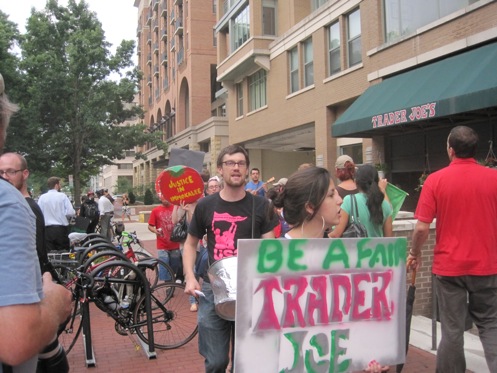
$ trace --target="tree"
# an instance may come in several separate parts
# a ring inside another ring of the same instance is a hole
[[[0,73],[2,74],[7,92],[11,101],[16,102],[18,97],[19,87],[22,83],[22,78],[18,70],[19,64],[19,58],[12,51],[13,49],[18,48],[20,42],[21,36],[15,23],[9,20],[7,15],[0,10]]]
[[[103,29],[94,12],[90,11],[85,1],[69,0],[67,7],[59,6],[57,0],[48,0],[45,9],[41,11],[32,10],[26,29],[26,33],[21,40],[22,59],[20,65],[27,87],[19,103],[21,108],[17,121],[9,130],[9,136],[12,141],[7,144],[9,150],[25,154],[32,169],[50,176],[57,175],[67,179],[69,174],[74,176],[74,196],[76,200],[80,198],[81,186],[86,184],[91,176],[97,174],[103,165],[111,164],[113,159],[123,159],[126,150],[148,142],[164,150],[166,146],[160,139],[160,133],[145,133],[145,125],[123,126],[125,120],[133,117],[142,118],[142,108],[130,104],[133,100],[141,75],[131,61],[135,41],[122,41],[113,55],[109,50],[110,44],[106,41]],[[119,81],[110,80],[111,74],[119,77]]]

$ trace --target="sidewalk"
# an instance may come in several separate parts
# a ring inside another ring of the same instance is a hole
[[[128,337],[118,335],[114,329],[114,321],[93,306],[91,314],[92,341],[94,348],[96,367],[87,368],[85,364],[82,337],[68,356],[71,369],[71,373],[96,372],[118,372],[122,373],[147,371],[151,373],[159,372],[178,373],[191,373],[204,372],[203,359],[198,352],[198,338],[196,337],[186,345],[174,350],[157,350],[157,358],[149,360],[139,346]],[[431,319],[418,316],[413,316],[411,327],[410,345],[403,373],[435,372],[436,360],[436,351],[431,351]],[[489,372],[484,358],[481,344],[478,337],[469,333],[465,333],[465,352],[468,372],[483,373]],[[125,222],[126,230],[136,232],[144,247],[155,254],[155,235],[149,231],[147,223],[138,223],[138,216],[132,216],[133,222]],[[438,342],[440,339],[440,326],[438,325]],[[393,366],[389,372],[395,372]]]

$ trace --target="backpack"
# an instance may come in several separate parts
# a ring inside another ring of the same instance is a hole
[[[95,218],[99,217],[99,211],[98,206],[97,204],[93,202],[94,203],[87,203],[86,206],[86,217],[92,220],[97,219]]]

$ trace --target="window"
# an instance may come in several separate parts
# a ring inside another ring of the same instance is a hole
[[[295,47],[289,51],[289,56],[290,78],[290,91],[291,93],[295,92],[299,90],[299,64],[298,51],[298,47]]]
[[[262,16],[263,18],[262,22],[263,30],[263,35],[267,35],[276,36],[276,0],[263,0],[262,9]]]
[[[236,16],[234,20],[232,20],[230,34],[232,37],[231,41],[232,45],[232,50],[234,51],[239,48],[242,44],[250,38],[250,24],[249,9],[250,8],[246,7]]]
[[[238,83],[237,85],[236,83],[236,89],[237,109],[237,115],[238,117],[243,115],[244,114],[243,107],[243,87],[242,83]]]
[[[401,37],[415,33],[417,29],[452,13],[467,6],[476,2],[476,0],[419,0],[415,2],[408,0],[383,0],[384,4],[385,22],[385,38],[387,42],[394,41]]]
[[[360,14],[360,10],[358,8],[357,10],[348,15],[348,61],[349,67],[353,66],[362,62],[361,34]]]
[[[249,99],[250,111],[252,111],[262,107],[266,105],[266,70],[260,70],[248,78],[249,85]]]
[[[329,0],[311,0],[311,10],[313,11],[317,9],[326,3]]]
[[[363,162],[363,158],[362,143],[359,143],[355,144],[351,144],[343,146],[340,146],[340,154],[343,155],[347,155],[351,157],[357,165],[358,164],[362,164]]]
[[[333,75],[341,71],[340,45],[340,29],[339,22],[334,22],[328,29],[328,50],[329,76]]]
[[[310,38],[303,42],[304,54],[304,87],[306,87],[314,84],[313,60],[313,48],[312,39]]]

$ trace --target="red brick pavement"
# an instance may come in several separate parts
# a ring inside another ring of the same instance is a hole
[[[158,373],[162,372],[173,373],[190,373],[203,372],[203,359],[198,352],[198,338],[196,337],[186,345],[174,350],[156,350],[157,359],[148,359],[137,343],[129,337],[117,334],[114,329],[114,320],[109,317],[93,305],[91,311],[91,327],[96,366],[86,368],[82,336],[68,356],[72,373],[107,372],[117,372],[122,373],[131,372],[135,373],[140,372]],[[408,373],[435,372],[435,356],[429,352],[410,346],[403,372]],[[144,246],[150,251],[154,252],[155,241],[143,241]],[[393,367],[390,372],[394,371]]]

